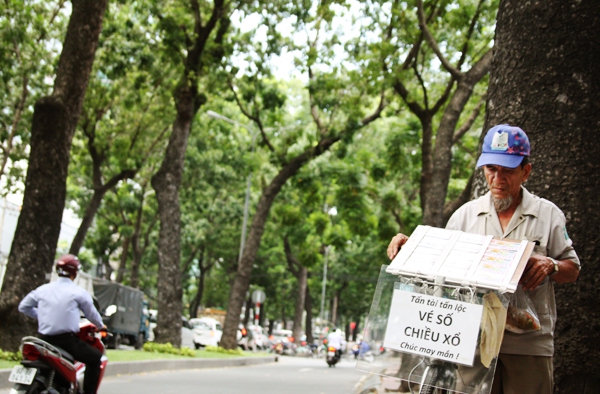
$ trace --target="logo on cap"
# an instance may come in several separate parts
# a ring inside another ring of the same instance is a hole
[[[494,151],[506,151],[508,150],[509,142],[509,138],[508,133],[502,131],[498,131],[493,137],[493,139],[490,148]]]

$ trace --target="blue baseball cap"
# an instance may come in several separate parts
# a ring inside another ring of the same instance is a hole
[[[530,145],[528,137],[522,129],[518,127],[505,124],[493,126],[488,132],[483,140],[482,153],[477,162],[477,167],[488,165],[496,165],[509,168],[515,168],[520,165],[524,157],[530,155]]]

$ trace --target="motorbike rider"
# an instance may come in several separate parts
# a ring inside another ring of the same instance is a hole
[[[57,260],[55,267],[59,277],[57,281],[45,284],[30,292],[21,302],[18,308],[24,314],[38,320],[38,330],[41,339],[68,352],[77,360],[86,365],[83,389],[85,394],[95,394],[98,386],[102,353],[76,336],[79,331],[80,311],[99,329],[104,327],[101,316],[94,306],[91,295],[73,282],[77,275],[81,265],[77,257],[71,254],[65,254]]]
[[[335,347],[337,355],[340,357],[342,356],[342,352],[345,348],[346,342],[344,338],[340,329],[335,329],[327,336],[328,346]]]

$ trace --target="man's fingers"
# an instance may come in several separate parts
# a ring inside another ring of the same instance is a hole
[[[529,261],[525,271],[522,277],[520,282],[525,290],[530,290],[534,289],[540,285],[548,275],[548,269],[546,259],[542,257],[538,256],[532,256]]]
[[[402,234],[397,234],[397,235],[393,237],[387,249],[387,254],[389,259],[392,260],[397,254],[402,246],[406,241],[408,238],[406,235]]]

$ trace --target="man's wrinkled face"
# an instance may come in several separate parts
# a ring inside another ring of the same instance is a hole
[[[513,201],[519,200],[521,186],[528,178],[531,171],[531,164],[529,163],[524,166],[518,166],[515,168],[509,168],[496,165],[484,165],[484,172],[488,186],[492,194],[497,211],[502,212],[509,208]]]

